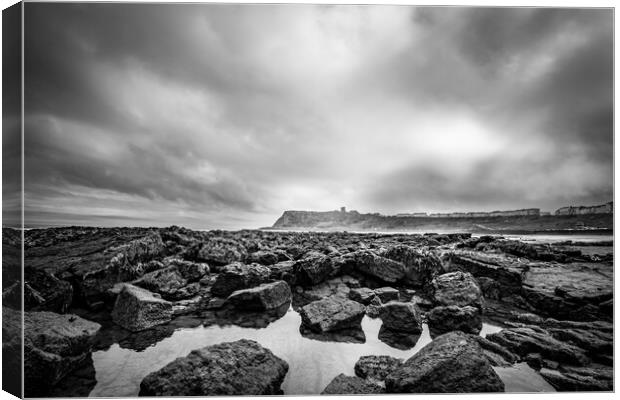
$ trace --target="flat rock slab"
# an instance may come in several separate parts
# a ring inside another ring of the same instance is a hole
[[[370,303],[375,296],[375,292],[371,289],[363,287],[365,288],[359,288],[351,289],[348,295],[349,298],[362,304],[366,305],[370,304]]]
[[[117,298],[111,315],[114,322],[126,329],[134,332],[143,330],[171,321],[173,314],[172,303],[155,296],[155,295],[147,290],[128,284],[126,284],[119,294]]]
[[[260,311],[274,309],[291,302],[291,290],[287,283],[283,281],[272,282],[274,283],[263,284],[253,288],[240,290],[234,292],[228,297],[227,302],[231,304],[237,309],[252,310]]]
[[[380,256],[368,250],[363,250],[353,253],[353,257],[356,270],[364,274],[377,278],[386,283],[395,283],[401,280],[405,277],[405,268],[402,263]]]
[[[218,344],[194,350],[185,357],[178,358],[161,369],[146,376],[140,384],[139,396],[198,396],[221,395],[267,395],[282,394],[281,385],[289,368],[287,363],[273,354],[270,350],[264,348],[255,341],[244,339],[236,341]]]
[[[386,377],[386,388],[388,393],[460,393],[483,392],[504,392],[504,384],[488,362],[481,348],[473,336],[460,332],[450,332],[437,338],[409,359],[399,368]]]
[[[376,384],[367,380],[362,379],[356,376],[349,376],[342,374],[340,374],[333,379],[324,389],[321,394],[376,394],[385,393],[385,389]]]
[[[365,313],[365,307],[360,303],[347,299],[333,296],[325,299],[313,302],[301,308],[299,312],[301,316],[303,324],[311,330],[317,332],[323,332],[334,331],[349,328],[359,328],[361,325],[361,321]]]
[[[47,396],[51,387],[72,371],[82,366],[90,354],[93,338],[100,329],[100,325],[71,314],[58,314],[50,312],[25,312],[24,317],[24,372],[26,396]],[[3,312],[8,309],[3,308]]]
[[[398,290],[394,288],[390,287],[382,287],[380,288],[374,289],[374,293],[378,296],[382,303],[386,303],[390,301],[399,301],[400,299],[400,295]]]

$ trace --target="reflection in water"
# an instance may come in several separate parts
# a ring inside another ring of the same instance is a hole
[[[378,335],[378,339],[392,347],[402,350],[408,350],[414,347],[420,338],[420,335],[411,333],[395,331],[381,326]]]
[[[179,328],[170,336],[140,351],[124,348],[117,344],[113,344],[107,349],[93,353],[97,383],[91,392],[90,396],[134,396],[138,394],[140,382],[146,375],[161,368],[178,357],[186,356],[192,350],[213,344],[238,340],[243,338],[255,340],[289,363],[289,371],[282,385],[284,394],[319,394],[331,380],[340,373],[354,376],[354,364],[363,355],[388,355],[406,360],[431,341],[426,324],[413,349],[401,350],[390,346],[378,339],[382,320],[363,317],[362,326],[365,342],[340,342],[316,340],[316,337],[306,337],[300,333],[301,317],[293,309],[289,309],[281,318],[270,323],[266,328],[244,327],[233,325],[218,324],[188,328]],[[497,329],[484,323],[483,334]]]
[[[309,339],[327,342],[354,343],[365,343],[366,339],[364,332],[362,328],[356,329],[357,328],[344,329],[332,332],[324,332],[318,333],[310,330],[305,325],[301,325],[298,330],[302,336]]]

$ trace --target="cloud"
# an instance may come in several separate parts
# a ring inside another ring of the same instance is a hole
[[[612,192],[612,11],[599,9],[500,9],[376,6],[136,4],[59,4],[27,3],[26,8],[26,209],[30,224],[98,224],[185,225],[197,228],[238,228],[270,225],[284,209],[332,209],[344,205],[364,211],[401,212],[416,206],[418,210],[487,209],[538,206],[551,209],[573,202],[607,202]]]

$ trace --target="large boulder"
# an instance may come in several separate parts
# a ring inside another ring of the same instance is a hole
[[[533,327],[520,327],[504,329],[499,332],[487,335],[486,338],[490,341],[497,343],[514,353],[522,357],[532,353],[536,353],[541,354],[543,358],[563,363],[571,364],[579,366],[586,365],[589,361],[584,350],[568,343],[557,340],[546,331],[543,328]]]
[[[383,382],[387,376],[402,365],[403,361],[402,359],[397,358],[385,355],[378,356],[372,355],[367,356],[362,356],[356,363],[354,367],[355,374],[360,378]]]
[[[216,278],[211,289],[211,294],[218,297],[228,297],[233,291],[254,287],[266,282],[270,279],[270,268],[257,264],[248,265],[240,263],[233,263],[223,267],[221,272]]]
[[[90,354],[94,337],[100,328],[100,325],[71,314],[58,314],[50,312],[24,312],[24,370],[25,396],[30,397],[47,397],[51,388],[70,373],[84,365]],[[8,309],[3,308],[3,314],[6,314]],[[11,310],[10,313],[17,313]]]
[[[378,279],[384,282],[391,283],[397,283],[405,277],[405,266],[401,263],[378,255],[368,250],[361,250],[354,253],[353,256],[356,270],[364,274]]]
[[[247,249],[243,245],[232,239],[217,237],[211,238],[200,247],[195,257],[197,261],[202,261],[216,265],[222,266],[236,262],[244,262],[248,255]]]
[[[376,394],[385,393],[385,390],[380,386],[370,381],[362,379],[356,376],[348,376],[344,374],[339,374],[329,383],[321,393],[322,394],[330,395],[343,394]]]
[[[173,317],[172,303],[155,296],[153,293],[146,290],[126,283],[121,290],[117,298],[111,315],[114,322],[126,329],[133,331],[141,331],[162,324],[169,322]]]
[[[442,306],[433,308],[427,316],[429,329],[433,335],[440,335],[452,331],[458,330],[466,333],[477,334],[482,330],[482,322],[480,309],[470,306],[461,307],[454,305],[446,307]]]
[[[365,312],[365,307],[359,303],[345,298],[333,296],[310,303],[299,310],[302,320],[302,324],[312,331],[317,332],[327,332],[353,328],[360,328],[362,319]]]
[[[455,271],[437,276],[432,280],[433,300],[436,305],[443,306],[449,306],[454,305],[462,307],[467,306],[473,306],[481,309],[483,304],[483,299],[481,289],[473,276],[469,273],[459,271]]]
[[[174,259],[170,261],[168,267],[145,274],[139,279],[133,282],[133,284],[159,294],[165,299],[174,301],[190,297],[196,294],[199,289],[199,285],[190,285],[196,282],[209,273],[209,268],[207,264],[201,263],[195,263],[187,261]]]
[[[234,292],[228,297],[227,302],[231,304],[238,309],[260,311],[274,309],[291,302],[291,290],[287,283],[283,281],[278,281],[273,283],[263,284],[253,288],[239,290]]]
[[[473,336],[458,331],[448,333],[438,337],[405,362],[402,366],[387,376],[385,383],[388,393],[461,393],[484,392],[504,392],[504,384],[488,362],[480,347]]]
[[[414,303],[406,302],[401,302],[391,301],[381,307],[379,315],[383,322],[384,327],[393,331],[413,333],[422,333],[422,318],[419,310]]]
[[[217,344],[192,351],[185,357],[178,358],[161,369],[146,376],[140,384],[139,396],[178,396],[267,395],[282,394],[281,385],[289,368],[287,363],[253,340],[242,339],[237,341]]]
[[[418,287],[426,286],[435,276],[443,272],[442,264],[439,258],[434,254],[430,252],[405,245],[398,245],[388,249],[380,254],[382,256],[401,263],[404,265],[404,283]]]
[[[323,255],[319,253],[313,252],[297,262],[294,266],[294,271],[296,278],[296,282],[301,285],[308,286],[316,285],[328,279],[335,271],[333,260],[328,256]]]

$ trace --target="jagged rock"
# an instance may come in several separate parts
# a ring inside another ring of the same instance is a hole
[[[375,292],[371,289],[367,288],[358,288],[349,290],[349,298],[362,304],[366,305],[370,304],[370,303],[375,296]]]
[[[71,314],[58,314],[51,312],[24,312],[24,368],[25,396],[30,397],[44,397],[49,395],[51,388],[72,371],[83,366],[90,354],[93,338],[100,329],[100,325]],[[20,314],[7,308],[3,308],[3,318],[7,317],[7,314],[14,314],[19,318]],[[17,328],[21,327],[21,317]]]
[[[365,312],[365,307],[359,303],[345,298],[337,297],[329,297],[322,300],[315,301],[301,308],[299,312],[302,318],[302,322],[306,327],[315,332],[323,332],[334,331],[349,328],[359,328]]]
[[[378,394],[386,392],[383,388],[374,383],[360,378],[356,376],[347,376],[344,374],[340,374],[333,379],[320,394]]]
[[[375,297],[377,296],[373,297],[369,304],[366,308],[366,314],[371,318],[377,318],[379,317],[382,304],[381,300],[377,297]]]
[[[27,311],[50,311],[62,313],[66,312],[71,304],[73,299],[73,288],[69,282],[57,278],[53,275],[42,270],[38,270],[31,268],[25,268],[24,273],[25,280],[24,285],[24,309]],[[13,308],[21,308],[21,285],[15,285],[16,294]],[[3,291],[3,301],[6,295]],[[11,305],[9,302],[4,305]]]
[[[427,285],[433,278],[436,275],[443,273],[443,267],[439,258],[431,252],[425,251],[404,245],[394,246],[388,249],[379,255],[404,264],[404,282],[410,285],[419,287]]]
[[[413,333],[422,333],[422,319],[419,310],[415,304],[408,302],[401,302],[391,301],[381,307],[379,314],[385,328],[395,331]]]
[[[556,328],[547,328],[547,331],[556,339],[574,345],[583,349],[592,357],[601,354],[613,355],[613,334],[595,330]]]
[[[369,356],[362,356],[356,363],[354,367],[355,374],[360,378],[378,381],[384,381],[389,374],[402,365],[403,361],[402,359],[384,355],[380,356],[371,355]]]
[[[131,331],[141,331],[170,321],[173,313],[172,308],[172,303],[155,296],[154,294],[144,289],[128,284],[126,284],[117,297],[111,316],[115,323]]]
[[[531,327],[521,327],[517,328],[502,329],[502,331],[488,335],[486,338],[491,341],[499,344],[516,354],[523,357],[530,353],[540,353],[544,358],[564,363],[572,364],[580,366],[588,364],[588,359],[583,350],[570,344],[559,341],[551,336],[548,332],[541,328]]]
[[[256,252],[252,253],[248,256],[248,261],[252,263],[257,263],[263,265],[272,265],[277,263],[280,261],[280,257],[274,252],[261,250]]]
[[[294,266],[294,270],[296,278],[296,282],[302,285],[307,286],[316,285],[326,280],[334,273],[335,269],[332,259],[328,256],[323,255],[319,253],[311,253],[308,257],[308,255],[303,259],[299,260]]]
[[[287,283],[283,281],[272,282],[274,283],[263,284],[253,288],[239,290],[234,292],[228,297],[227,302],[231,304],[238,309],[253,310],[257,311],[273,309],[277,308],[282,305],[291,302],[291,290]]]
[[[282,280],[286,282],[290,285],[296,285],[296,278],[294,270],[295,261],[283,261],[269,266],[270,272],[269,279],[276,280]]]
[[[454,305],[462,307],[467,306],[473,306],[482,309],[483,301],[481,290],[473,276],[469,273],[459,271],[455,271],[437,276],[432,281],[434,304],[442,306],[447,306]]]
[[[368,250],[361,250],[363,251],[358,251],[353,254],[355,266],[356,270],[362,273],[379,279],[382,281],[389,283],[395,283],[401,280],[405,277],[405,268],[403,264],[399,262],[391,260],[387,258],[379,256]]]
[[[237,262],[244,262],[247,257],[247,249],[241,244],[234,240],[217,237],[213,237],[203,244],[198,251],[196,257],[197,261],[203,261],[217,265],[225,265]]]
[[[323,299],[331,296],[335,296],[347,298],[350,291],[349,287],[341,277],[339,277],[330,279],[315,286],[305,288],[297,287],[303,290],[297,298],[299,304],[304,305],[314,301]]]
[[[398,290],[390,287],[383,287],[375,289],[374,288],[374,292],[376,296],[378,296],[382,303],[386,303],[392,301],[400,301],[400,295]]]
[[[563,367],[562,371],[552,370],[543,368],[538,373],[558,391],[613,391],[613,369],[580,368],[570,367]]]
[[[215,280],[211,288],[211,292],[214,296],[223,297],[227,297],[234,291],[253,287],[259,285],[268,281],[270,273],[269,268],[258,264],[247,265],[240,263],[233,263],[225,266]]]
[[[502,346],[485,338],[481,336],[475,336],[475,338],[478,343],[483,350],[485,356],[489,362],[492,366],[496,366],[503,367],[510,366],[520,360],[518,356]]]
[[[250,395],[273,395],[282,393],[281,386],[289,367],[285,361],[277,357],[269,350],[252,340],[243,339],[237,341],[218,344],[191,351],[186,357],[178,358],[161,369],[146,376],[140,384],[139,396],[169,396]]]
[[[480,310],[474,307],[470,306],[461,307],[453,305],[452,306],[442,307],[442,306],[433,308],[427,316],[428,324],[430,330],[433,335],[440,335],[447,332],[459,330],[466,333],[477,334],[482,330],[482,323]]]
[[[405,362],[402,366],[387,376],[385,383],[388,393],[461,393],[484,392],[504,392],[504,384],[488,362],[482,350],[472,335],[457,331],[448,333],[438,337]]]

